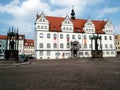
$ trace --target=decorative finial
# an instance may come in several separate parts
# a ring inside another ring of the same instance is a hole
[[[72,5],[71,17],[72,20],[75,20],[75,17],[74,6]]]
[[[74,9],[74,5],[72,5],[72,11]]]

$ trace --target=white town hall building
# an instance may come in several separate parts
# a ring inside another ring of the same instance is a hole
[[[86,19],[77,19],[76,20],[74,11],[72,8],[71,17],[70,19],[68,15],[67,14],[65,18],[62,17],[46,16],[45,15],[43,12],[39,15],[37,15],[35,25],[35,53],[36,59],[58,59],[74,57],[91,57],[91,48],[93,47],[93,50],[95,48],[94,41],[91,42],[91,37],[96,36],[94,35],[98,36],[97,35],[101,37],[101,45],[97,45],[99,50],[102,46],[103,57],[116,57],[115,40],[114,33],[114,29],[113,25],[109,19],[107,21],[99,20],[91,20],[90,18]],[[93,46],[91,46],[92,43]],[[100,43],[99,41],[98,44]]]

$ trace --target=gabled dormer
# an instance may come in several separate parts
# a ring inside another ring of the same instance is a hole
[[[62,32],[73,32],[73,24],[70,19],[68,15],[67,14],[64,20],[61,24],[61,28]]]
[[[110,20],[109,18],[106,22],[106,23],[103,30],[104,30],[105,33],[110,34],[114,34],[114,27],[111,21]]]
[[[43,30],[46,31],[44,30],[48,31],[49,29],[49,23],[45,16],[45,15],[42,11],[41,15],[37,15],[36,26],[36,30]]]
[[[91,17],[89,17],[84,25],[84,29],[85,33],[95,33],[95,26],[91,19],[89,18]]]

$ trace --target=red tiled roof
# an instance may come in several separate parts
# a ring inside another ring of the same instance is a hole
[[[65,18],[61,17],[60,17],[46,16],[46,18],[49,22],[50,27],[49,28],[50,32],[51,31],[61,32],[61,26],[62,20],[63,22]],[[74,28],[74,32],[79,33],[84,33],[83,26],[84,28],[84,24],[88,21],[85,19],[77,19],[73,20],[70,20],[73,22]],[[95,26],[95,30],[97,30],[94,32],[101,34],[105,34],[105,32],[101,29],[103,29],[105,24],[106,24],[106,22],[101,20],[92,20],[92,22],[93,22]],[[39,17],[41,16],[37,16],[37,20]]]
[[[20,34],[19,35],[19,40],[24,40],[25,36],[26,35]],[[7,35],[0,35],[0,39],[7,39]],[[21,35],[22,38],[20,38]]]
[[[74,19],[76,20],[71,20],[73,23],[74,28],[74,32],[77,32],[75,33],[79,32],[80,33],[84,33],[84,32],[83,28],[86,21],[85,19]]]
[[[5,35],[0,35],[0,39],[7,39],[7,36]]]
[[[34,46],[34,40],[30,39],[25,39],[24,46]]]
[[[96,33],[101,34],[105,34],[105,32],[101,29],[103,29],[106,23],[105,21],[95,20],[93,20],[93,22],[95,25],[95,27]]]
[[[54,31],[61,32],[61,24],[64,19],[65,18],[57,17],[46,16],[46,18],[49,22],[50,28],[49,26],[50,31]]]

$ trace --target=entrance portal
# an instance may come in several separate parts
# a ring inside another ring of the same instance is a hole
[[[79,50],[73,50],[73,56],[76,57],[77,57],[77,51]]]
[[[71,42],[71,57],[78,57],[79,44],[79,42],[77,41],[73,41],[75,42]]]

